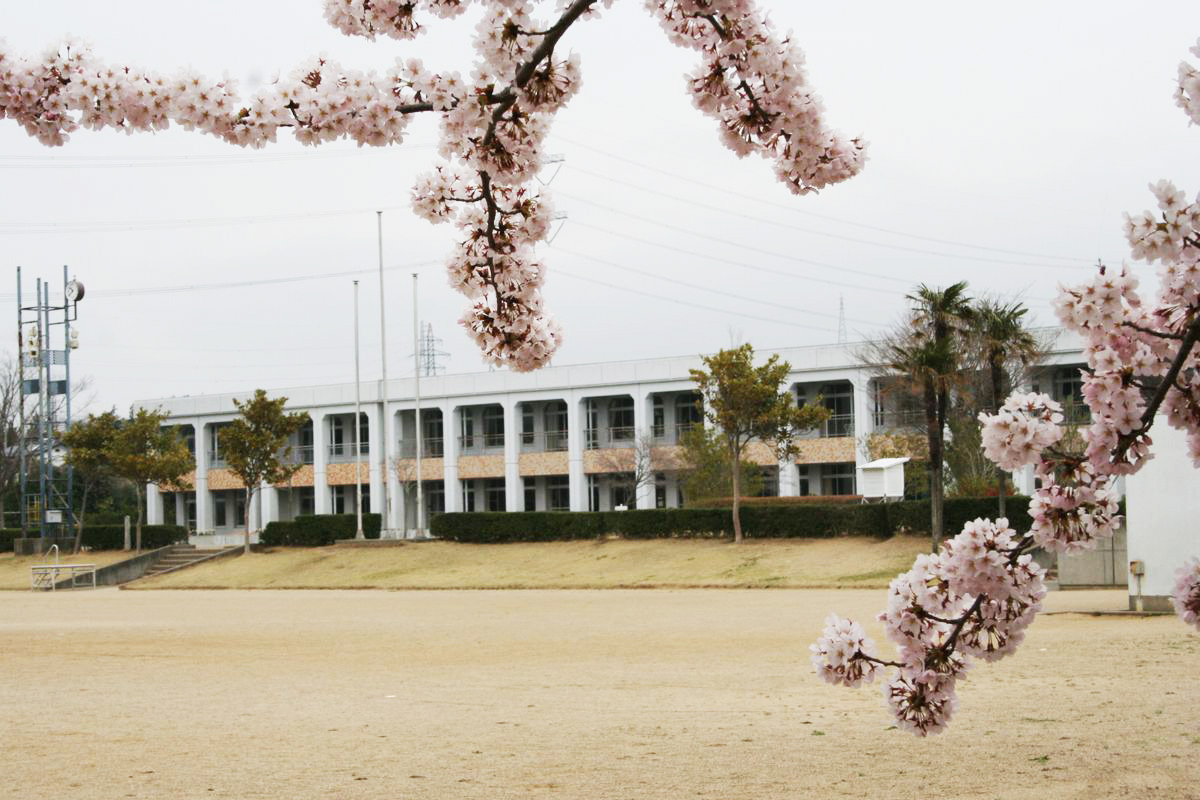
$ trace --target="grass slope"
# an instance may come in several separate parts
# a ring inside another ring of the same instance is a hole
[[[758,540],[739,545],[713,540],[596,541],[484,545],[430,542],[387,548],[284,548],[226,559],[136,583],[129,588],[147,589],[212,588],[338,588],[441,589],[681,587],[883,588],[894,575],[910,567],[914,556],[929,547],[925,537],[896,537],[886,540],[851,537],[821,540]]]
[[[53,563],[56,559],[44,555],[30,556],[17,556],[12,553],[0,554],[0,590],[30,590],[31,578],[30,566]],[[101,567],[132,557],[133,552],[113,551],[99,551],[76,555],[64,554],[59,559],[60,564],[94,564]]]

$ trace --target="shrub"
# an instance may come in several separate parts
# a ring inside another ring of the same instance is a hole
[[[944,530],[948,536],[953,536],[961,531],[965,523],[980,517],[993,519],[997,517],[997,501],[995,497],[973,497],[969,498],[947,498],[944,502]],[[930,504],[927,499],[886,504],[887,514],[885,536],[903,532],[918,534],[928,533],[930,522]],[[1029,498],[1024,496],[1011,496],[1006,499],[1006,511],[1010,526],[1019,532],[1027,531],[1033,523],[1028,513]]]
[[[329,545],[340,539],[354,539],[356,532],[357,523],[355,514],[327,514],[323,515],[301,515],[290,521],[270,522],[260,535],[260,542],[266,546],[289,546],[312,547]],[[363,514],[363,535],[368,539],[379,539],[383,520],[381,514]]]
[[[14,540],[22,536],[20,529],[0,529],[0,552],[14,552]]]
[[[440,538],[461,542],[490,543],[595,539],[605,535],[614,535],[629,539],[720,537],[730,535],[733,520],[727,508],[684,508],[597,512],[462,512],[442,514],[431,520],[431,533]],[[825,506],[812,504],[749,507],[742,510],[743,529],[749,538],[770,538],[827,537],[856,534],[878,536],[887,535],[886,512],[880,505],[843,504]]]
[[[96,550],[119,550],[124,548],[124,524],[106,524],[90,525],[85,522],[82,539],[83,546]],[[142,525],[142,550],[155,549],[187,540],[187,532],[183,527],[174,525]],[[136,545],[136,529],[131,525],[130,534],[131,547]],[[73,538],[74,532],[67,534]]]
[[[800,496],[741,497],[739,501],[743,508],[751,506],[779,506],[814,505],[862,504],[862,495],[808,495]],[[719,508],[730,509],[732,505],[732,497],[721,497],[697,501],[695,507],[702,508]]]

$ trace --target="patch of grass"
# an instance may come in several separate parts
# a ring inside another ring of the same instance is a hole
[[[816,540],[752,540],[738,546],[727,540],[622,540],[497,544],[463,544],[439,541],[392,548],[279,548],[207,564],[139,583],[134,588],[286,588],[475,589],[522,588],[831,588],[850,585],[859,588],[882,588],[928,546],[924,537],[894,537],[885,541],[863,536]]]

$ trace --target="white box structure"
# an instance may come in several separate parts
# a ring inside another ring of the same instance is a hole
[[[1172,611],[1169,599],[1177,570],[1189,560],[1200,556],[1200,474],[1192,464],[1184,433],[1168,425],[1164,416],[1159,415],[1152,430],[1153,456],[1141,470],[1125,479],[1127,511],[1128,560],[1142,562],[1144,573],[1140,578],[1143,611]],[[1129,574],[1127,565],[1130,610],[1136,610],[1140,576]]]
[[[904,499],[904,464],[910,460],[909,456],[877,459],[858,467],[858,488],[865,502],[876,501],[888,502]]]

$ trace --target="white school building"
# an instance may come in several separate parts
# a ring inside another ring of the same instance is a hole
[[[579,511],[682,506],[683,498],[676,476],[679,436],[701,420],[689,369],[702,367],[699,355],[548,367],[531,373],[494,371],[421,378],[421,479],[425,524],[432,513],[461,511]],[[364,512],[385,513],[385,535],[408,536],[416,531],[416,408],[412,378],[361,384],[361,413],[356,429],[354,384],[306,386],[272,391],[271,396],[286,396],[288,410],[307,413],[310,420],[292,440],[293,457],[301,467],[285,485],[263,487],[253,508],[246,509],[241,484],[226,466],[219,447],[219,429],[237,416],[234,400],[247,398],[255,387],[237,393],[150,399],[137,405],[166,412],[188,441],[197,462],[186,492],[148,492],[148,521],[176,521],[203,538],[237,534],[249,513],[252,530],[302,514],[355,513],[355,453],[361,448],[360,469]],[[763,494],[791,496],[857,493],[857,469],[866,462],[865,440],[871,432],[923,426],[920,408],[885,390],[890,379],[860,362],[861,342],[760,351],[761,358],[775,351],[791,366],[787,384],[799,402],[819,397],[832,414],[820,428],[802,435],[797,457],[780,463],[766,447],[752,448],[751,459],[765,468]],[[1081,351],[1075,338],[1063,333],[1034,373],[1030,386],[1060,399],[1079,399]],[[650,452],[654,479],[632,489],[629,477],[638,451]],[[1017,475],[1017,489],[1029,491],[1028,476]]]

